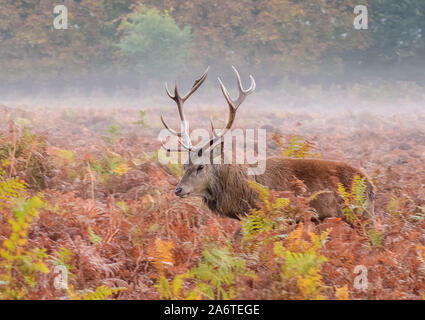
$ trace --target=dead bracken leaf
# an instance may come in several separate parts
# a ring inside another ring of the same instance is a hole
[[[32,132],[5,121],[0,133],[0,153],[2,181],[16,177],[25,181],[24,198],[38,193],[44,204],[37,209],[37,216],[24,226],[29,230],[27,238],[19,240],[17,253],[29,257],[36,248],[42,262],[34,259],[34,273],[28,280],[34,281],[34,286],[27,285],[23,274],[12,274],[14,289],[25,288],[23,299],[58,299],[67,294],[53,286],[58,266],[69,270],[68,281],[76,296],[94,288],[102,288],[102,293],[113,292],[117,299],[157,299],[168,295],[173,298],[206,298],[220,290],[237,299],[294,299],[298,297],[333,299],[422,299],[425,294],[425,174],[425,162],[421,156],[425,153],[425,116],[401,114],[396,123],[390,117],[369,115],[367,121],[375,121],[379,126],[365,126],[352,115],[314,116],[304,113],[277,119],[275,114],[262,113],[262,124],[286,134],[266,137],[274,146],[267,155],[279,155],[285,147],[290,146],[293,154],[301,157],[309,147],[326,159],[344,160],[367,171],[377,188],[375,232],[370,232],[367,225],[350,225],[339,218],[310,221],[315,215],[308,202],[310,194],[302,182],[294,180],[294,190],[285,192],[270,191],[267,199],[281,214],[268,221],[266,216],[250,221],[250,238],[242,230],[237,241],[234,235],[241,225],[239,221],[216,216],[210,212],[200,199],[189,197],[181,199],[172,194],[179,177],[173,171],[157,162],[157,151],[160,146],[156,129],[145,128],[139,132],[133,130],[139,111],[131,109],[114,110],[81,107],[77,110],[64,108],[71,118],[63,117],[63,111],[39,109],[23,109],[18,117],[31,120]],[[14,227],[7,222],[12,213],[8,206],[14,201],[4,201],[5,189],[0,188],[0,240],[0,248],[7,248],[0,257],[0,278],[7,275],[2,267],[15,243],[8,241]],[[113,119],[119,119],[122,135],[106,146],[102,136]],[[355,268],[363,265],[367,271],[367,288],[358,290]],[[208,120],[200,109],[189,116],[194,119]],[[238,122],[252,121],[253,113],[248,118],[241,112]],[[153,119],[159,118],[159,111],[153,110],[146,114]],[[7,290],[0,280],[0,296]],[[17,146],[16,153],[12,154],[11,142]],[[284,219],[295,217],[291,224]],[[117,288],[128,288],[124,290],[112,291]],[[298,136],[296,143],[290,139]],[[306,145],[300,141],[312,141]]]

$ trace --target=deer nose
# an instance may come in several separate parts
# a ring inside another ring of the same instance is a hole
[[[181,194],[182,190],[182,188],[181,187],[177,187],[174,192],[175,192],[175,195],[179,196]]]

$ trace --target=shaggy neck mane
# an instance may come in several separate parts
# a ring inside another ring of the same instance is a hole
[[[223,216],[239,219],[239,216],[243,215],[248,212],[251,208],[255,206],[256,193],[251,189],[247,182],[248,178],[246,168],[245,166],[237,165],[213,165],[213,178],[209,184],[206,195],[203,199],[204,201],[211,211]]]

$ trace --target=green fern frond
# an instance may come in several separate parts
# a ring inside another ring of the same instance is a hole
[[[110,298],[111,296],[116,294],[121,291],[126,290],[126,288],[111,288],[105,285],[104,285],[97,287],[97,289],[93,292],[87,293],[81,298],[84,300],[106,300]]]

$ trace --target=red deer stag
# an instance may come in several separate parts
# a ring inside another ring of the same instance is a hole
[[[341,198],[337,191],[336,181],[342,183],[345,188],[350,188],[356,175],[365,178],[366,187],[366,193],[369,203],[369,213],[373,216],[375,192],[373,185],[365,173],[343,162],[314,159],[303,159],[279,157],[269,157],[266,161],[266,169],[264,173],[252,176],[247,174],[248,165],[240,164],[199,164],[192,160],[196,157],[202,157],[209,149],[208,157],[213,157],[211,151],[231,128],[238,108],[249,94],[255,90],[255,79],[250,75],[251,84],[249,89],[244,90],[237,70],[233,67],[237,80],[239,91],[239,97],[234,101],[230,96],[219,77],[218,79],[220,87],[229,108],[229,115],[226,127],[216,134],[212,123],[213,138],[207,143],[201,146],[193,146],[189,135],[188,128],[183,110],[184,103],[204,82],[208,73],[208,68],[200,79],[196,80],[191,90],[183,98],[179,95],[176,83],[173,96],[166,87],[166,94],[176,102],[181,122],[181,128],[180,132],[170,129],[161,115],[161,120],[166,129],[179,138],[180,148],[171,150],[163,145],[163,148],[169,152],[186,150],[189,154],[189,163],[184,165],[185,173],[175,189],[175,194],[180,197],[193,196],[201,197],[212,212],[220,215],[238,219],[256,205],[257,195],[247,182],[248,178],[268,188],[283,191],[292,191],[294,178],[301,180],[310,194],[322,191],[328,191],[319,194],[310,204],[316,211],[320,219],[328,217],[343,217],[341,210]],[[222,156],[222,147],[218,156]]]

